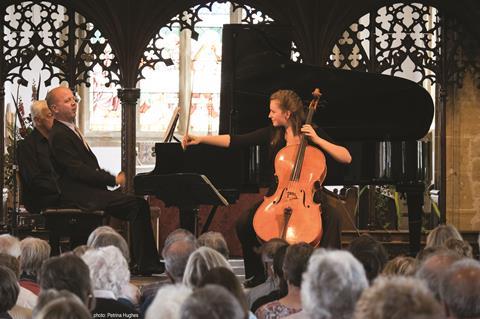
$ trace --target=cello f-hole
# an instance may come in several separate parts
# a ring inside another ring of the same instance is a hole
[[[284,188],[281,193],[278,199],[279,200],[275,200],[274,199],[273,204],[279,204],[277,203],[281,201],[286,190],[286,188]]]

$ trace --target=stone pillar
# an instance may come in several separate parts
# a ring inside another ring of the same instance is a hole
[[[480,231],[480,194],[479,190],[480,184],[480,137],[478,133],[480,129],[480,91],[476,85],[476,75],[469,70],[465,73],[462,87],[453,87],[448,93],[446,124],[447,132],[447,159],[446,163],[447,193],[446,219],[448,223],[455,225],[460,231]]]
[[[122,170],[126,175],[126,181],[125,192],[129,193],[133,193],[133,181],[136,171],[135,165],[136,161],[136,109],[137,101],[140,96],[140,88],[123,88],[118,90],[118,96],[121,101],[122,107],[122,114],[121,121],[122,119],[121,132],[121,164]]]

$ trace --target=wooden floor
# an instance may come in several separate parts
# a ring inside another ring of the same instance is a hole
[[[159,275],[155,275],[147,277],[136,277],[136,276],[131,278],[131,282],[140,288],[143,286],[156,282],[163,281],[168,279],[164,273]],[[228,259],[229,262],[235,274],[242,284],[245,279],[244,266],[243,259]]]

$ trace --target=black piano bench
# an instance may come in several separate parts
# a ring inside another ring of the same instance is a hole
[[[49,241],[51,248],[51,252],[52,256],[65,252],[61,248],[61,240],[64,238],[68,238],[69,247],[65,250],[71,250],[80,245],[86,244],[88,237],[93,230],[98,227],[106,224],[107,220],[105,212],[101,210],[93,211],[83,211],[77,208],[49,208],[40,212],[45,218],[45,226],[49,233]]]

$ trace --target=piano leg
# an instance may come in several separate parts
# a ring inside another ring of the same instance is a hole
[[[423,197],[424,185],[419,185],[415,186],[410,186],[404,190],[407,195],[408,218],[409,224],[409,239],[410,253],[414,258],[419,251],[421,246],[421,237],[422,219],[424,198]]]
[[[199,235],[197,230],[198,226],[198,218],[199,208],[196,206],[186,206],[182,207],[179,207],[179,212],[180,228],[182,228],[188,230],[193,233],[196,237]]]

